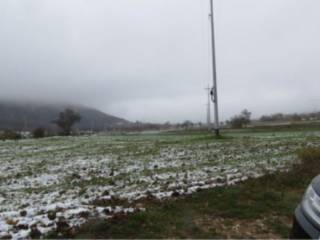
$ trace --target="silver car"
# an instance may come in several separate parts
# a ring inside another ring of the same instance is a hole
[[[305,239],[309,238],[314,239],[320,239],[320,175],[315,178],[309,186],[304,196],[302,201],[295,211],[294,220],[293,226],[291,234],[291,238],[296,239]]]

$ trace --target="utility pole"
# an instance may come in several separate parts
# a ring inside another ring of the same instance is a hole
[[[208,101],[206,107],[207,105],[207,124],[209,131],[211,128],[211,103],[210,105],[211,99],[211,89],[208,85],[208,87],[204,89],[207,91]]]
[[[215,134],[217,137],[220,136],[219,116],[218,102],[217,85],[217,80],[216,61],[215,42],[215,36],[214,19],[214,15],[213,0],[210,0],[210,12],[211,26],[212,46],[212,63],[213,69],[212,67],[213,73],[213,87],[211,90],[211,97],[214,104],[215,122],[214,129]]]

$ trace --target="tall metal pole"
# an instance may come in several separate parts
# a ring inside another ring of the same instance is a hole
[[[215,135],[218,136],[220,135],[219,113],[218,104],[217,84],[217,79],[216,64],[216,60],[215,41],[215,36],[214,19],[214,15],[213,0],[210,0],[210,11],[211,25],[212,45],[212,55],[213,75],[213,87],[211,91],[212,100],[214,104],[215,122],[214,127]]]

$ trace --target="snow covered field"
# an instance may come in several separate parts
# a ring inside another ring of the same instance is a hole
[[[117,213],[129,213],[138,210],[144,210],[142,204],[137,204],[138,200],[148,197],[154,197],[160,199],[186,194],[190,194],[200,189],[204,189],[236,183],[245,180],[249,177],[258,177],[269,172],[287,170],[296,159],[295,152],[302,147],[311,146],[320,146],[320,133],[287,132],[279,133],[250,134],[248,138],[239,134],[233,138],[216,141],[210,140],[206,135],[163,135],[165,134],[121,136],[59,137],[37,140],[8,141],[0,143],[0,238],[6,237],[23,238],[45,234],[52,230],[62,231],[82,224],[92,217],[110,218]]]

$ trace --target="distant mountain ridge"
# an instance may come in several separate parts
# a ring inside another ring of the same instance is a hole
[[[41,127],[51,129],[56,129],[56,126],[51,122],[57,118],[60,112],[67,108],[73,109],[74,111],[79,112],[82,118],[80,122],[75,125],[75,128],[82,130],[105,130],[116,126],[128,124],[129,121],[107,114],[93,108],[78,105],[41,103],[21,102],[0,101],[0,130],[7,129],[25,131],[30,131],[36,128]]]

